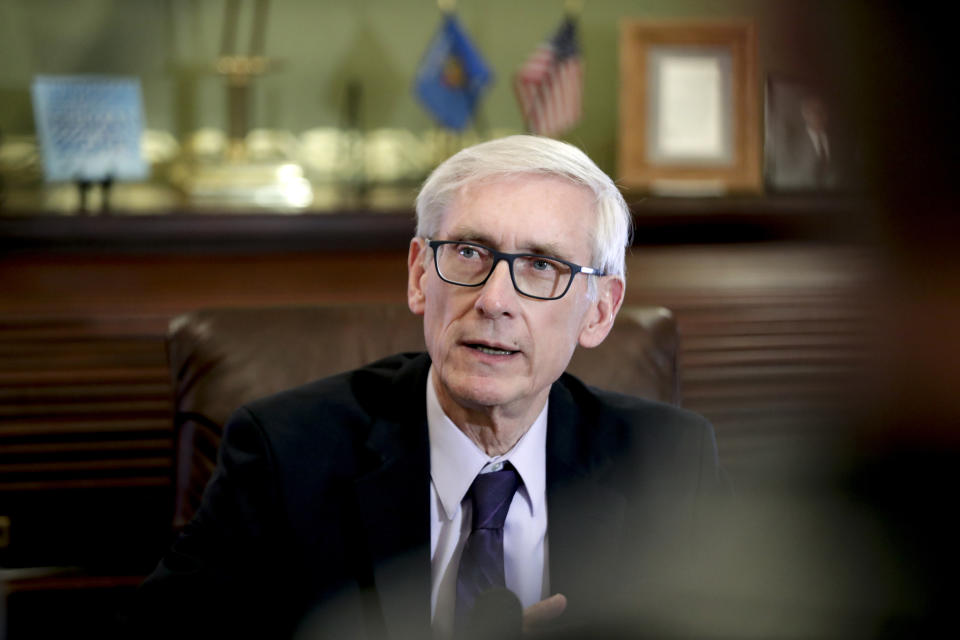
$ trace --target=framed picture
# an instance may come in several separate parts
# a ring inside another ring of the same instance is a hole
[[[681,195],[740,193],[756,193],[762,189],[760,156],[759,91],[756,66],[756,28],[751,21],[696,22],[628,20],[621,22],[620,62],[621,66],[619,180],[623,185],[648,192]]]
[[[849,134],[852,128],[844,124],[842,112],[830,91],[812,81],[770,76],[766,80],[765,105],[764,172],[768,191],[782,192],[851,190],[855,187],[858,165],[856,143]]]
[[[89,180],[98,182],[106,179],[132,181],[145,180],[149,172],[141,151],[141,139],[143,128],[143,111],[140,81],[137,77],[84,75],[62,76],[41,76],[34,77],[31,88],[36,126],[42,155],[45,178],[49,182]]]

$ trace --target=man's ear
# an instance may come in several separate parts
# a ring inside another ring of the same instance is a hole
[[[428,250],[428,246],[423,238],[416,237],[411,240],[408,253],[408,306],[415,315],[423,315],[425,307],[425,296],[423,288],[426,273],[425,261]]]
[[[602,343],[612,328],[616,316],[623,302],[625,284],[623,279],[618,276],[606,276],[599,279],[596,299],[591,302],[591,307],[587,314],[587,319],[579,334],[579,344],[585,348],[593,348]]]

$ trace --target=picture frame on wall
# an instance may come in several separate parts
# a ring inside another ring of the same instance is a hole
[[[858,157],[856,142],[850,134],[851,128],[845,125],[843,115],[837,100],[827,88],[813,81],[770,74],[765,81],[765,104],[764,169],[766,187],[769,192],[832,192],[853,190],[857,184]]]
[[[621,22],[620,63],[621,80],[618,179],[624,186],[655,194],[678,195],[721,195],[731,193],[759,193],[763,186],[760,152],[759,92],[756,56],[756,28],[751,20],[711,21],[657,21],[626,19]]]

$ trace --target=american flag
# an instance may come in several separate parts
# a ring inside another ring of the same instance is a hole
[[[514,76],[514,87],[516,96],[529,131],[538,135],[555,136],[572,127],[581,117],[583,66],[577,39],[577,31],[575,21],[568,16],[550,40],[539,45]]]

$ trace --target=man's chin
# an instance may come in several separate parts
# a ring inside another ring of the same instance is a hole
[[[519,382],[503,376],[477,375],[458,375],[444,382],[449,392],[452,400],[464,408],[475,410],[482,410],[506,405],[521,399],[518,391],[523,385]]]
[[[507,389],[497,388],[495,384],[488,387],[476,386],[469,386],[459,389],[454,392],[454,399],[460,404],[466,408],[479,409],[492,408],[509,404],[518,399],[516,392]]]

